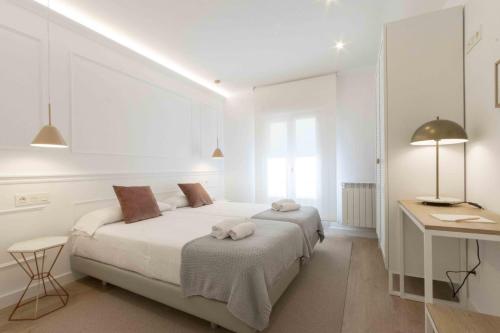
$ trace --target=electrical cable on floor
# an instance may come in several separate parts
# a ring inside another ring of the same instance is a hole
[[[453,293],[453,299],[454,297],[455,299],[459,292],[465,284],[465,283],[471,274],[472,274],[476,275],[477,271],[476,273],[477,268],[481,265],[480,251],[479,244],[479,240],[476,240],[477,252],[477,256],[478,262],[471,270],[465,271],[446,271],[446,275],[450,282]],[[458,288],[456,288],[450,276],[450,273],[454,273],[458,274],[462,273],[466,273],[466,275]]]

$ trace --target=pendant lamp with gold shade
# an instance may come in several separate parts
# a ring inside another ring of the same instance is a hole
[[[217,118],[217,144],[216,148],[212,154],[212,158],[215,159],[223,159],[224,157],[224,155],[222,151],[219,147],[219,123]],[[214,83],[216,84],[220,84],[221,81],[219,80],[215,80]]]
[[[212,155],[212,158],[215,159],[220,159],[224,158],[224,156],[222,150],[219,148],[218,139],[217,137],[217,146]]]
[[[59,131],[56,127],[52,125],[51,95],[50,88],[50,82],[51,64],[50,57],[51,59],[50,36],[50,0],[48,0],[47,3],[47,79],[48,101],[48,109],[49,123],[43,127],[41,129],[32,142],[31,146],[37,147],[52,148],[67,148],[68,146],[65,141],[63,137]]]

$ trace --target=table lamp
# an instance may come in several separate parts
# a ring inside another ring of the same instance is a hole
[[[411,139],[411,145],[422,146],[436,146],[436,192],[435,196],[417,197],[417,200],[421,201],[426,204],[437,205],[451,205],[463,202],[463,200],[459,199],[440,196],[439,179],[439,149],[441,145],[458,144],[467,142],[468,138],[467,134],[461,125],[449,120],[442,120],[437,117],[437,119],[426,123],[421,126],[416,130]]]

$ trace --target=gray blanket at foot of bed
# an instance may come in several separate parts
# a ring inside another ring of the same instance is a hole
[[[255,215],[251,218],[255,219],[270,220],[288,222],[293,223],[301,227],[304,237],[304,243],[306,247],[304,256],[309,258],[312,254],[318,235],[321,242],[324,240],[324,232],[323,227],[319,213],[315,207],[303,206],[299,210],[295,211],[283,212],[275,211],[271,209],[268,210]]]
[[[287,269],[299,258],[303,256],[303,237],[300,228],[293,224],[277,223],[270,221],[261,221],[257,220],[255,234],[242,240],[234,241],[229,238],[218,240],[208,235],[194,240],[186,244],[182,249],[180,280],[183,293],[185,297],[197,295],[227,303],[228,310],[237,318],[259,331],[267,327],[272,306],[268,291],[283,271]]]

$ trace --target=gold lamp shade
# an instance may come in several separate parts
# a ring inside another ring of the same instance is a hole
[[[217,147],[214,151],[212,155],[212,158],[216,159],[220,159],[224,158],[223,152],[222,152],[220,148]]]
[[[57,128],[51,125],[45,125],[39,132],[33,141],[32,140],[31,146],[37,147],[56,148],[66,148],[68,147],[64,139]]]
[[[439,175],[439,163],[440,145],[446,145],[464,143],[468,141],[468,137],[466,132],[462,126],[450,120],[442,120],[437,117],[437,119],[426,123],[419,127],[414,133],[411,139],[411,144],[418,146],[435,146],[436,154],[436,192],[434,197],[417,197],[417,199],[425,203],[435,205],[449,205],[462,202],[462,200],[453,198],[444,198],[440,197]]]
[[[44,126],[39,132],[30,145],[36,147],[51,148],[67,148],[68,146],[59,131],[56,127],[52,126],[52,114],[51,105],[49,104],[48,106],[49,124]]]
[[[426,123],[419,127],[414,133],[411,140],[411,145],[429,145],[434,146],[439,141],[439,145],[456,144],[463,143],[468,141],[468,137],[462,126],[450,120],[442,120],[438,117],[437,119]]]

